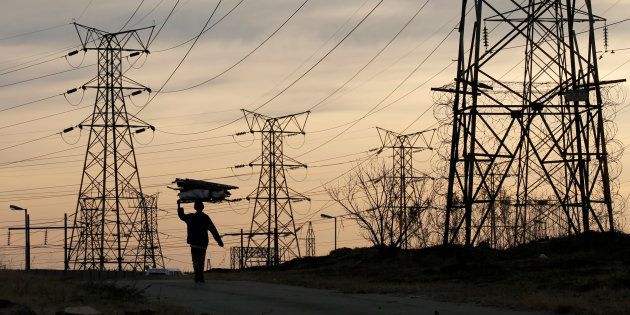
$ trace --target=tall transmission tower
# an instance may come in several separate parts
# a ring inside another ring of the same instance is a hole
[[[431,129],[413,133],[403,134],[377,127],[377,131],[382,144],[379,153],[384,149],[392,149],[392,172],[393,186],[391,199],[397,214],[397,218],[400,236],[402,237],[402,248],[408,248],[409,244],[409,229],[413,226],[418,226],[422,224],[419,217],[411,217],[408,210],[412,206],[412,202],[417,199],[417,193],[412,182],[419,179],[414,169],[413,162],[413,153],[419,151],[430,149],[435,129]]]
[[[84,85],[83,89],[91,88],[96,89],[96,99],[92,115],[79,124],[78,128],[89,128],[89,135],[72,232],[69,238],[69,250],[67,259],[72,269],[87,270],[141,270],[151,267],[164,267],[157,230],[157,196],[148,196],[143,193],[133,145],[133,135],[154,127],[128,113],[125,104],[125,97],[141,93],[150,89],[126,77],[123,72],[123,58],[148,53],[148,43],[153,31],[153,27],[111,33],[75,23],[75,27],[84,51],[95,50],[98,54],[98,74]]]
[[[313,257],[316,256],[315,245],[315,236],[313,228],[312,223],[310,220],[308,223],[308,228],[306,234],[305,242],[306,248],[306,252],[305,256],[309,257]]]
[[[258,188],[248,196],[247,200],[254,199],[254,208],[245,258],[246,266],[264,265],[271,266],[295,257],[301,257],[300,249],[294,221],[292,203],[309,199],[288,187],[285,174],[287,169],[306,168],[305,164],[298,162],[284,154],[284,138],[289,136],[305,134],[305,125],[310,112],[305,112],[277,117],[270,117],[254,112],[243,110],[244,115],[251,133],[260,133],[262,142],[262,153],[257,159],[249,163],[250,167],[261,166]],[[260,254],[259,248],[265,249],[266,257],[251,254],[256,252]]]
[[[507,207],[507,225],[511,227],[510,246],[535,238],[541,220],[566,227],[562,234],[576,234],[592,230],[613,231],[614,227],[602,102],[601,86],[619,81],[601,81],[598,72],[595,25],[606,20],[593,14],[591,1],[531,0],[527,1],[463,0],[459,28],[459,52],[456,78],[454,83],[435,90],[454,94],[447,200],[443,243],[463,243],[469,246],[491,238],[490,214],[500,193],[503,197],[501,203]],[[466,21],[469,1],[473,4],[473,24]],[[511,69],[524,70],[512,74]],[[541,205],[533,212],[532,205]],[[489,33],[498,40],[489,39]]]

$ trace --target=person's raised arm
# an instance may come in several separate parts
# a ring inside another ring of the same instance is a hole
[[[180,200],[178,200],[177,203],[177,212],[179,217],[182,221],[186,221],[186,217],[183,209],[180,204]]]

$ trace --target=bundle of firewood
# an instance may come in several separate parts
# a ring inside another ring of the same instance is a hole
[[[168,187],[178,191],[179,201],[183,203],[196,202],[194,201],[211,202],[215,203],[218,202],[222,202],[231,196],[230,190],[234,189],[238,189],[238,187],[234,186],[215,183],[201,180],[185,179],[176,178],[173,183],[177,185],[177,187]]]

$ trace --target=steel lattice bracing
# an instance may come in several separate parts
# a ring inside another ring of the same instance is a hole
[[[413,206],[412,203],[418,200],[417,195],[419,192],[415,191],[415,186],[412,182],[427,176],[417,176],[413,164],[413,153],[419,151],[431,149],[431,144],[435,130],[433,129],[407,134],[401,134],[381,128],[377,128],[380,140],[382,145],[379,152],[386,148],[392,149],[392,168],[391,175],[393,179],[392,195],[391,199],[393,203],[391,206],[395,208],[397,213],[398,226],[403,240],[402,247],[409,248],[409,237],[408,233],[410,228],[421,228],[422,223],[419,217],[411,217],[408,210]]]
[[[266,261],[267,253],[267,248],[263,247],[230,247],[230,269],[240,269],[245,268],[246,265],[244,260],[246,256],[252,261]]]
[[[313,228],[312,223],[310,220],[308,223],[308,227],[306,235],[305,240],[306,251],[305,256],[309,257],[313,257],[316,256],[315,245],[315,236]]]
[[[287,169],[307,167],[284,154],[284,137],[293,135],[304,134],[304,129],[309,112],[277,117],[271,117],[243,110],[251,133],[260,133],[262,140],[262,153],[257,159],[248,165],[261,167],[258,188],[246,198],[254,201],[254,207],[253,216],[247,242],[247,247],[261,247],[266,249],[267,253],[266,257],[246,255],[245,266],[268,265],[276,265],[283,261],[301,256],[293,215],[292,203],[309,199],[288,187],[285,173]]]
[[[158,194],[153,195],[144,195],[144,198],[138,198],[134,201],[140,202],[137,207],[138,211],[142,211],[140,224],[141,226],[139,233],[139,244],[136,253],[136,262],[152,268],[164,268],[164,264],[163,257],[158,235],[158,220],[157,216],[158,206],[157,202]]]
[[[123,76],[123,55],[148,53],[147,44],[153,28],[149,28],[111,33],[77,24],[75,25],[84,50],[95,50],[98,54],[98,75],[82,87],[96,89],[96,99],[92,115],[82,122],[78,127],[90,129],[77,205],[74,220],[74,228],[69,238],[68,260],[72,269],[89,270],[117,269],[122,270],[141,270],[148,267],[164,267],[157,232],[157,197],[143,195],[133,144],[133,134],[153,127],[127,113],[125,102],[126,94],[149,89]]]
[[[591,1],[534,1],[464,0],[462,4],[458,64],[455,83],[436,90],[454,94],[452,136],[444,236],[444,243],[463,243],[469,245],[488,240],[497,247],[512,246],[541,236],[543,232],[551,236],[573,234],[591,230],[605,231],[614,229],[600,86],[608,83],[599,80],[594,25],[604,21],[592,13]],[[482,38],[487,38],[484,24],[490,29],[491,44],[484,49]],[[468,4],[473,4],[472,22],[466,21]],[[511,67],[517,75],[509,80]]]

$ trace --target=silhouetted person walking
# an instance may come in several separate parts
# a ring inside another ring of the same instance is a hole
[[[204,283],[204,265],[207,247],[209,242],[207,231],[210,230],[215,240],[219,246],[223,247],[223,243],[217,230],[209,216],[203,213],[204,205],[202,201],[195,201],[194,206],[196,212],[194,213],[185,214],[183,209],[180,205],[180,201],[178,201],[178,217],[187,224],[187,243],[190,244],[193,267],[195,276],[193,280],[197,283]]]

